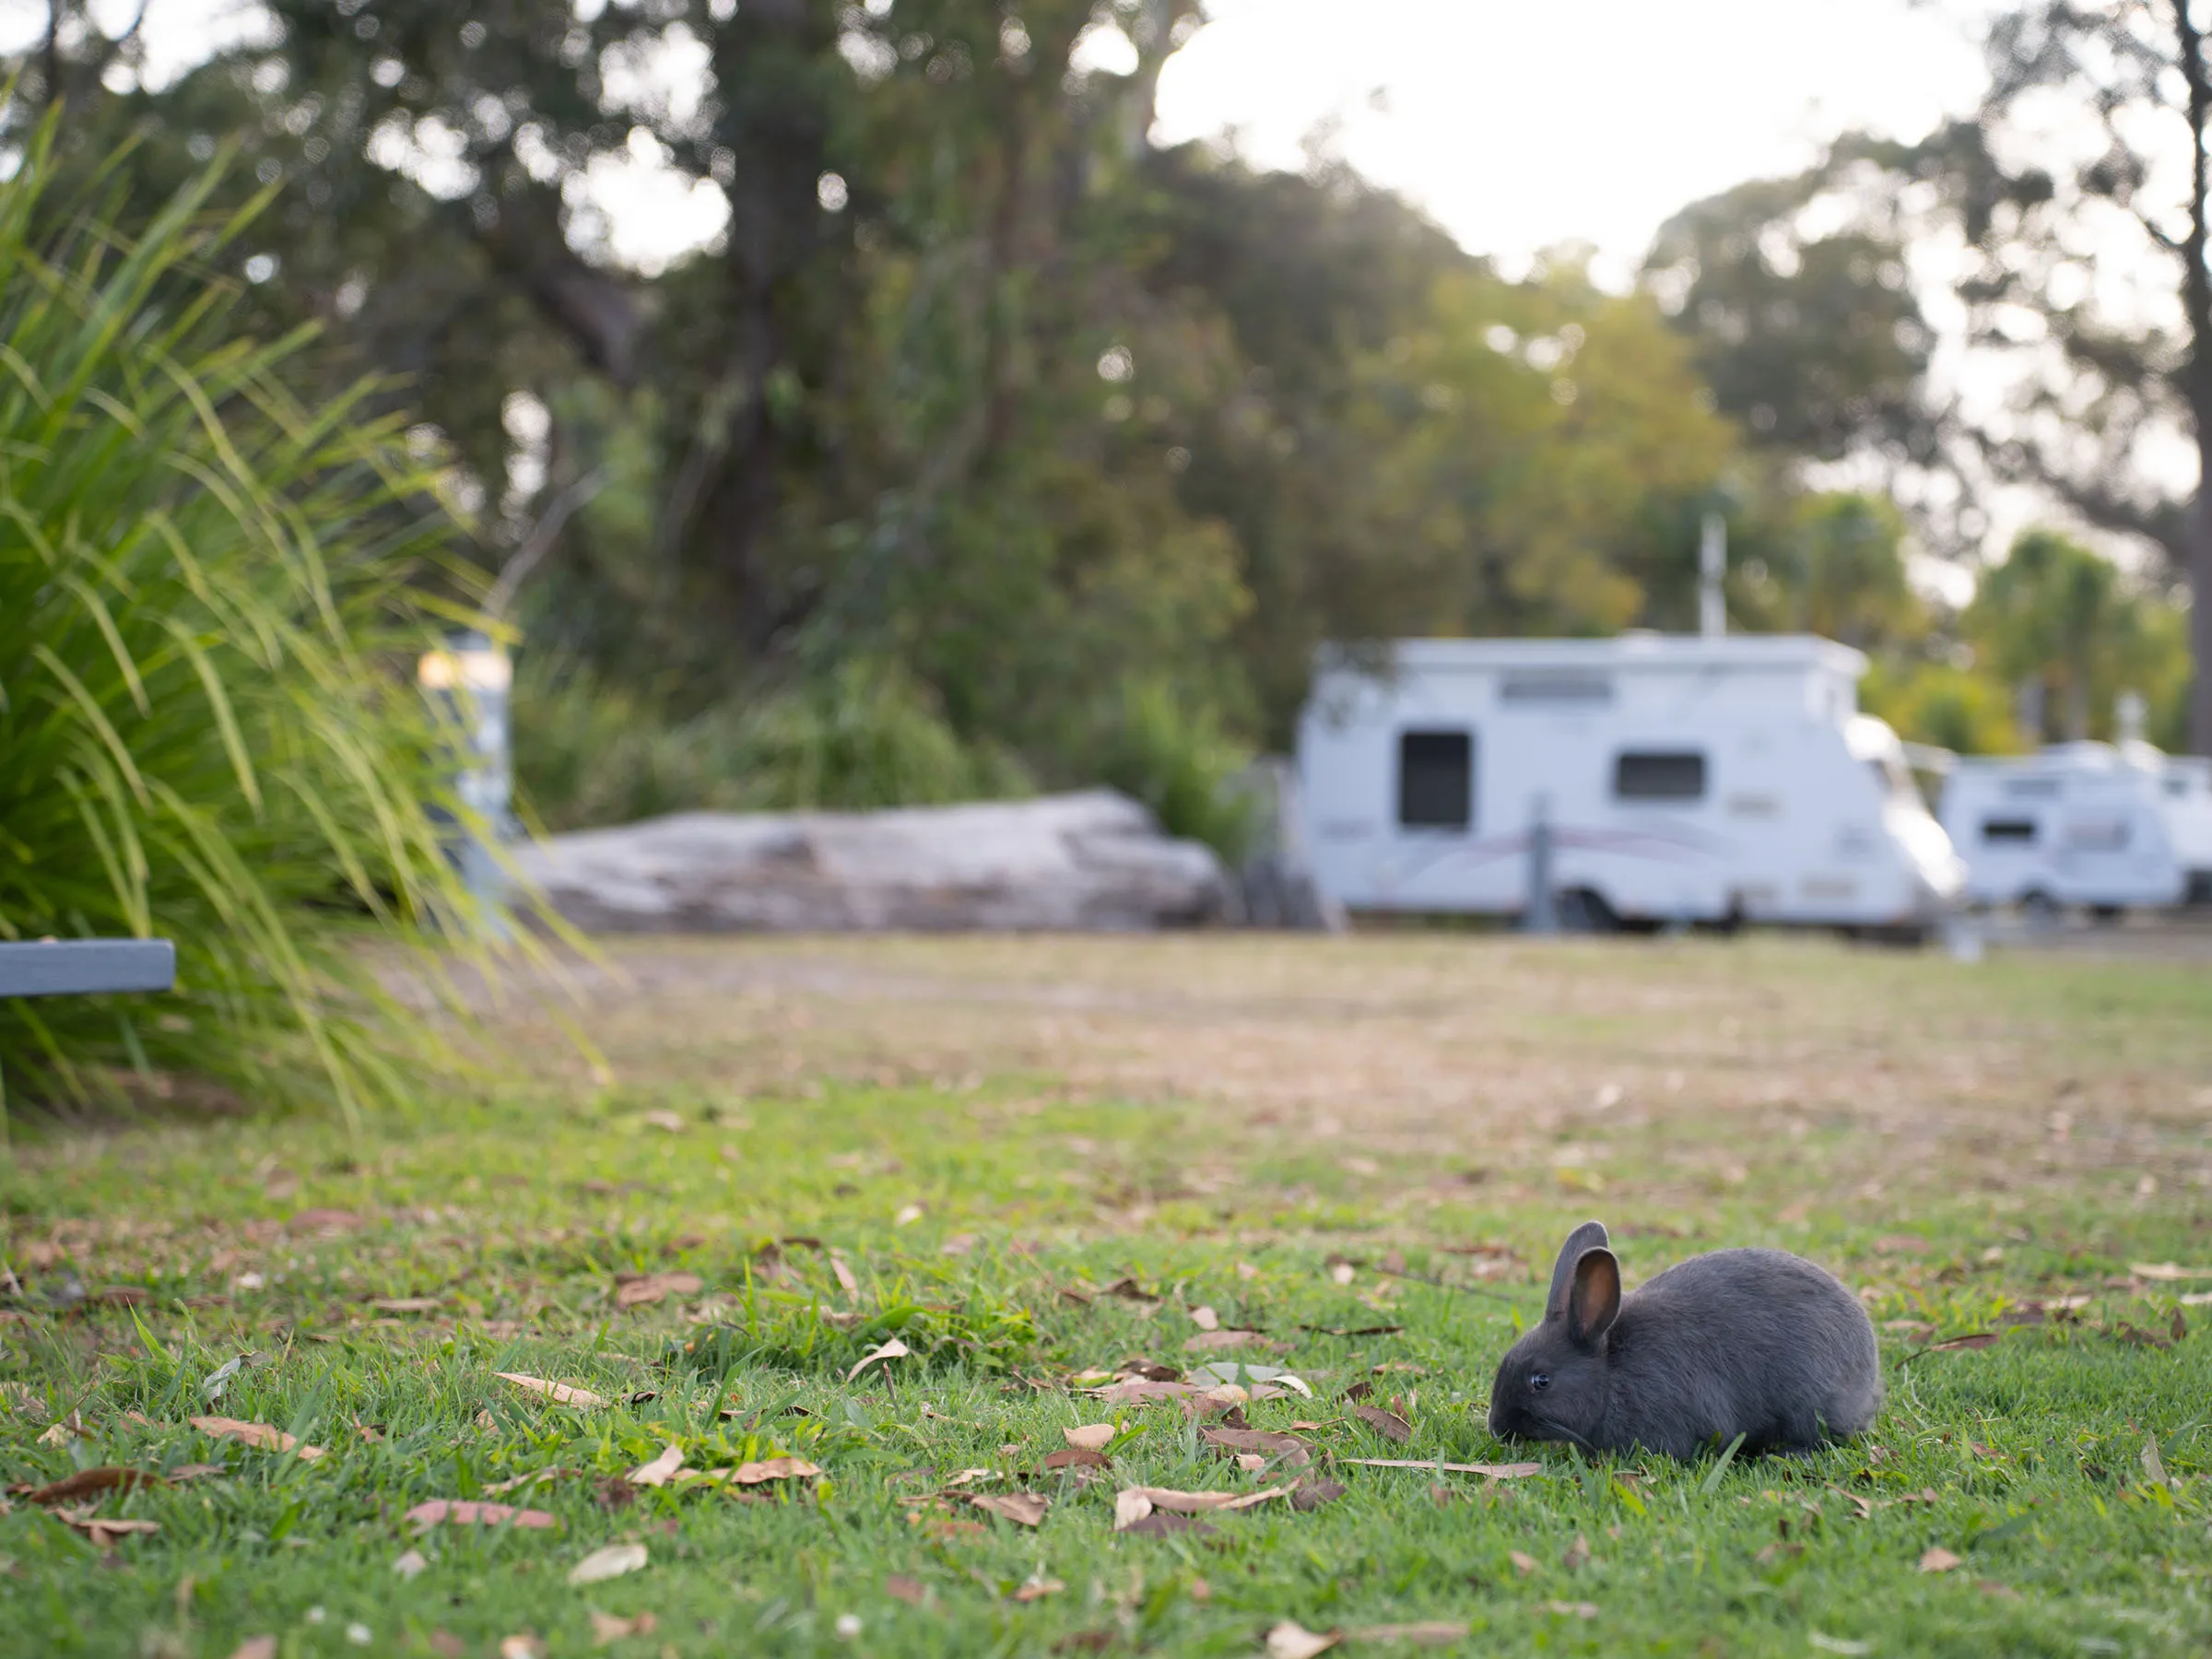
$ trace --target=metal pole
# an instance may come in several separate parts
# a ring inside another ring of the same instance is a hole
[[[1723,586],[1726,559],[1725,523],[1721,514],[1709,512],[1702,520],[1700,556],[1700,631],[1702,638],[1720,638],[1727,632]]]
[[[1533,800],[1528,835],[1528,887],[1523,930],[1530,935],[1549,935],[1560,932],[1553,883],[1553,832],[1548,821],[1548,796],[1539,794]]]
[[[441,700],[462,740],[457,757],[456,795],[476,822],[450,825],[448,854],[480,909],[481,923],[495,938],[506,936],[503,911],[507,884],[493,847],[507,835],[512,817],[512,771],[509,733],[509,706],[512,667],[504,649],[480,631],[462,630],[450,637],[446,650],[424,657],[419,677],[425,689]]]

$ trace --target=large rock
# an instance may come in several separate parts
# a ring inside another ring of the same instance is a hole
[[[1141,805],[1101,790],[1025,801],[859,813],[679,814],[620,828],[560,835],[519,850],[521,871],[564,917],[587,931],[1132,930],[1196,924],[1224,919],[1232,902],[1223,868],[1206,846],[1166,837]]]

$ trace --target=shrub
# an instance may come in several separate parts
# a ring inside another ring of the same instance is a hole
[[[361,416],[362,391],[311,411],[288,394],[279,374],[306,336],[265,343],[225,329],[238,288],[214,274],[247,214],[211,215],[219,160],[135,235],[102,221],[97,207],[52,196],[54,123],[47,121],[0,190],[0,935],[169,935],[179,947],[178,993],[165,998],[0,1001],[0,1077],[12,1094],[61,1103],[194,1075],[270,1101],[334,1101],[351,1117],[365,1100],[405,1096],[402,1059],[426,1053],[426,1020],[397,1020],[358,945],[362,931],[419,945],[431,917],[464,920],[469,902],[441,854],[428,805],[441,793],[439,732],[404,672],[429,632],[417,585],[447,545],[448,524],[390,422]]]
[[[551,829],[621,823],[681,809],[781,810],[861,809],[1020,795],[1031,786],[1019,764],[994,747],[965,743],[943,719],[925,688],[894,666],[865,659],[848,660],[818,681],[777,691],[754,701],[729,700],[680,722],[667,717],[650,695],[615,685],[581,665],[533,657],[525,651],[514,702],[515,764],[525,800]]]

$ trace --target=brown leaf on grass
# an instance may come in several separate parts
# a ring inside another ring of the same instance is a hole
[[[2170,1322],[2169,1330],[2171,1339],[2177,1343],[2186,1339],[2188,1329],[2186,1321],[2181,1308],[2177,1306],[2172,1312]]]
[[[2184,1267],[2171,1262],[2152,1264],[2136,1263],[2130,1265],[2130,1273],[2139,1278],[2161,1282],[2174,1282],[2196,1279],[2212,1279],[2212,1267]]]
[[[1509,1553],[1509,1559],[1518,1573],[1524,1577],[1532,1573],[1536,1570],[1537,1564],[1534,1558],[1522,1551],[1515,1550]]]
[[[403,1298],[372,1298],[368,1300],[366,1306],[386,1313],[410,1313],[437,1312],[442,1304],[440,1299],[432,1297],[406,1297]]]
[[[1209,1429],[1201,1430],[1201,1440],[1222,1450],[1281,1459],[1287,1468],[1304,1467],[1311,1464],[1311,1454],[1304,1441],[1291,1434],[1248,1430]]]
[[[543,1641],[533,1633],[520,1633],[504,1636],[500,1639],[498,1649],[498,1659],[543,1659],[545,1650]]]
[[[112,1286],[92,1293],[84,1300],[89,1305],[120,1306],[125,1307],[143,1305],[151,1300],[152,1292],[144,1287],[133,1286]]]
[[[1134,1277],[1124,1277],[1096,1294],[1148,1304],[1157,1303],[1161,1300],[1159,1295],[1143,1290]]]
[[[531,1529],[549,1529],[559,1525],[555,1518],[547,1512],[477,1500],[438,1499],[414,1506],[402,1516],[403,1521],[421,1531],[441,1524],[512,1525]]]
[[[643,1543],[629,1542],[604,1547],[588,1554],[576,1563],[566,1575],[566,1583],[573,1588],[606,1581],[643,1570],[649,1563],[649,1549]]]
[[[1014,1593],[1012,1599],[1019,1603],[1028,1604],[1065,1591],[1066,1585],[1061,1581],[1033,1575]]]
[[[1347,1632],[1347,1639],[1356,1643],[1407,1642],[1418,1645],[1447,1645],[1465,1639],[1471,1630],[1466,1621],[1423,1621],[1412,1623],[1358,1627]]]
[[[742,1464],[729,1477],[735,1484],[748,1486],[781,1480],[812,1478],[822,1473],[818,1467],[801,1458],[785,1455],[770,1459]]]
[[[900,1339],[893,1337],[867,1352],[848,1371],[845,1381],[850,1383],[870,1364],[909,1356],[911,1350]]]
[[[1855,1518],[1863,1520],[1871,1518],[1873,1505],[1868,1499],[1829,1482],[1828,1488],[1854,1505]]]
[[[547,1399],[556,1404],[584,1408],[600,1408],[610,1405],[606,1399],[581,1386],[541,1379],[524,1374],[501,1372],[494,1375],[528,1392]]]
[[[109,1490],[168,1485],[170,1481],[159,1475],[126,1467],[100,1466],[80,1470],[67,1477],[22,1494],[27,1503],[47,1506]]]
[[[628,1618],[606,1614],[593,1608],[589,1613],[595,1645],[605,1646],[628,1638],[653,1634],[657,1628],[657,1618],[653,1612],[645,1611]]]
[[[65,1446],[74,1439],[89,1438],[89,1432],[77,1410],[73,1409],[54,1422],[38,1437],[38,1443],[53,1446]]]
[[[354,1213],[344,1209],[324,1207],[312,1207],[295,1214],[287,1224],[289,1230],[296,1232],[313,1232],[328,1235],[353,1230],[361,1226],[361,1218]]]
[[[1267,1632],[1265,1650],[1268,1659],[1311,1659],[1337,1646],[1343,1639],[1341,1633],[1334,1630],[1324,1633],[1312,1632],[1292,1620],[1286,1619],[1277,1623]]]
[[[841,1257],[833,1253],[830,1257],[830,1265],[833,1275],[841,1288],[848,1297],[857,1297],[858,1288],[857,1281],[850,1267]]]
[[[1041,1495],[1020,1492],[1003,1494],[971,1494],[968,1500],[971,1505],[1025,1526],[1034,1527],[1040,1525],[1050,1505],[1050,1500]]]
[[[1919,1234],[1883,1234],[1873,1241],[1873,1247],[1877,1252],[1892,1254],[1925,1254],[1930,1249],[1929,1241]]]
[[[230,1654],[229,1659],[277,1659],[277,1638],[271,1633],[246,1638]]]
[[[1337,1462],[1355,1465],[1423,1470],[1481,1475],[1493,1479],[1523,1478],[1542,1474],[1544,1465],[1535,1462],[1503,1464],[1439,1462],[1427,1459],[1390,1459],[1338,1458]]]
[[[2153,1435],[2147,1437],[2140,1455],[2140,1462],[2147,1477],[2154,1485],[2162,1486],[2168,1484],[2168,1476],[2164,1467],[2157,1438]]]
[[[1962,1558],[1940,1547],[1931,1547],[1919,1559],[1918,1570],[1924,1573],[1941,1573],[1949,1571],[1963,1564]]]
[[[1546,1610],[1557,1616],[1593,1619],[1598,1615],[1598,1608],[1594,1604],[1586,1602],[1572,1603],[1554,1600],[1544,1604]]]
[[[1266,1346],[1265,1335],[1255,1331],[1238,1329],[1234,1330],[1206,1330],[1189,1339],[1183,1344],[1184,1350],[1196,1352],[1230,1350],[1257,1346]]]
[[[1317,1479],[1308,1477],[1300,1480],[1292,1490],[1289,1500],[1293,1509],[1301,1512],[1309,1512],[1344,1497],[1348,1489],[1343,1483],[1328,1479]]]
[[[429,1648],[442,1659],[465,1659],[467,1648],[461,1639],[441,1628],[434,1628],[428,1638]]]
[[[2120,1341],[2134,1345],[2152,1347],[2162,1351],[2171,1349],[2173,1345],[2170,1339],[2154,1332],[2143,1329],[2127,1321],[2121,1321],[2110,1328],[2107,1334]]]
[[[1592,1552],[1585,1535],[1578,1533],[1574,1540],[1562,1556],[1562,1565],[1567,1571],[1573,1572],[1587,1565],[1592,1559]]]
[[[148,1520],[106,1518],[92,1516],[88,1511],[55,1508],[47,1512],[66,1525],[82,1534],[93,1545],[104,1548],[111,1547],[116,1540],[126,1536],[157,1534],[160,1529],[159,1524]]]
[[[680,1445],[672,1441],[655,1458],[629,1472],[626,1478],[632,1486],[655,1488],[666,1485],[685,1465],[686,1456]]]
[[[1124,1488],[1115,1497],[1115,1530],[1126,1531],[1157,1510],[1187,1514],[1239,1512],[1290,1494],[1294,1488],[1288,1485],[1243,1494],[1221,1491],[1189,1491],[1150,1487]]]
[[[1116,1430],[1112,1424],[1093,1424],[1064,1429],[1064,1436],[1069,1447],[1094,1452],[1101,1451],[1113,1439]]]
[[[1987,1348],[2001,1340],[1998,1333],[1978,1332],[1962,1335],[1933,1344],[1928,1351],[1946,1351]]]
[[[1411,1438],[1410,1425],[1401,1417],[1391,1411],[1359,1404],[1349,1406],[1351,1412],[1387,1440],[1395,1443],[1406,1443]]]
[[[166,1478],[172,1484],[182,1484],[193,1480],[227,1473],[225,1466],[218,1464],[194,1462],[179,1465],[166,1472]]]
[[[1351,1328],[1335,1327],[1301,1324],[1298,1328],[1306,1332],[1339,1338],[1355,1338],[1400,1334],[1406,1328],[1401,1324],[1390,1324]]]
[[[1109,1468],[1112,1460],[1100,1453],[1083,1447],[1071,1446],[1050,1454],[1041,1461],[1040,1468],[1049,1471],[1069,1468]]]
[[[699,1275],[678,1271],[638,1276],[618,1274],[614,1299],[618,1307],[625,1310],[658,1304],[671,1295],[685,1296],[697,1295],[704,1287]]]
[[[1190,1318],[1203,1332],[1215,1332],[1220,1328],[1218,1317],[1215,1310],[1209,1305],[1202,1305],[1189,1311]]]
[[[294,1453],[302,1460],[313,1461],[324,1455],[324,1447],[301,1443],[293,1436],[268,1425],[220,1417],[193,1417],[187,1419],[191,1426],[217,1438],[237,1439],[258,1449]]]
[[[44,1402],[26,1384],[16,1382],[0,1382],[0,1405],[18,1415],[29,1417],[36,1420],[43,1420],[48,1414]]]
[[[677,1112],[664,1108],[648,1111],[642,1115],[642,1122],[647,1125],[672,1134],[685,1133],[688,1126],[685,1120]]]
[[[886,1594],[911,1606],[921,1606],[926,1598],[926,1588],[919,1580],[901,1575],[888,1575],[885,1582]]]

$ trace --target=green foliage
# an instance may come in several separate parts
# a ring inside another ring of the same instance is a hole
[[[263,342],[225,326],[236,292],[209,275],[247,219],[206,212],[221,167],[206,170],[135,235],[101,219],[93,203],[51,198],[54,123],[29,135],[18,170],[0,192],[0,936],[160,935],[178,943],[178,994],[155,1001],[71,998],[0,1003],[0,1060],[11,1097],[79,1101],[124,1085],[159,1095],[182,1073],[266,1100],[406,1099],[395,1043],[419,1061],[425,1021],[382,1022],[386,999],[350,938],[363,912],[385,938],[415,942],[430,917],[464,924],[469,912],[427,812],[443,773],[438,733],[403,671],[428,631],[418,584],[440,571],[448,523],[388,423],[359,418],[359,393],[305,408],[280,380],[305,337]]]
[[[1161,680],[1125,681],[1115,715],[1101,736],[1094,759],[1099,778],[1145,804],[1170,833],[1206,842],[1233,865],[1246,851],[1253,829],[1253,804],[1231,786],[1253,758],[1250,750],[1233,740],[1203,703],[1194,707]]]
[[[2115,701],[2122,691],[2135,691],[2161,712],[2178,708],[2189,678],[2185,613],[2159,592],[2131,579],[2110,560],[2058,533],[2035,529],[2019,536],[2006,559],[1985,572],[1960,625],[1983,664],[2006,685],[2040,688],[2044,729],[2030,736],[2112,736]]]
[[[2006,688],[1986,674],[1944,663],[1922,662],[1900,664],[1877,657],[1860,691],[1864,710],[1887,721],[1906,741],[1926,744],[1968,755],[2017,753],[2028,747],[2014,722],[2011,700]]]
[[[526,805],[552,830],[606,826],[686,809],[774,810],[866,808],[1023,795],[1032,785],[1019,763],[996,748],[966,743],[947,725],[925,690],[896,667],[854,659],[815,681],[751,700],[728,699],[687,718],[673,718],[663,702],[605,677],[585,665],[540,656],[525,656],[514,689],[514,756],[517,782]]]

